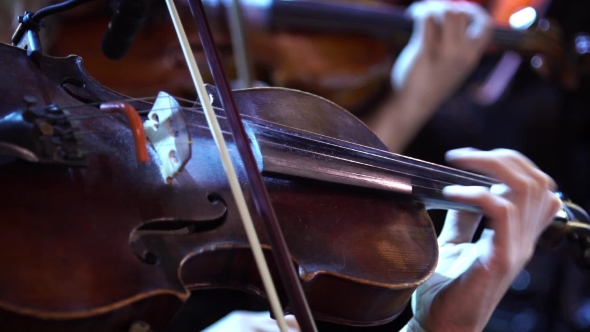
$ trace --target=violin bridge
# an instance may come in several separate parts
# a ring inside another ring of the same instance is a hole
[[[190,159],[192,152],[190,135],[187,124],[178,102],[171,96],[164,92],[160,92],[151,110],[148,114],[148,118],[144,123],[144,128],[146,136],[153,146],[160,160],[160,167],[163,178],[167,183],[171,184],[173,179],[179,174]]]

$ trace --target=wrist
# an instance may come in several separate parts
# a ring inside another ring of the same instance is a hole
[[[430,118],[434,112],[435,108],[430,108],[421,102],[419,98],[414,98],[407,94],[403,93],[397,93],[389,98],[381,105],[367,116],[363,120],[369,127],[383,142],[391,152],[398,153],[402,153],[405,148]]]
[[[425,92],[419,93],[413,93],[408,90],[401,90],[393,96],[393,103],[398,111],[403,112],[408,121],[417,122],[415,121],[421,122],[425,119],[429,119],[435,111],[438,106],[438,103],[433,102]]]
[[[403,86],[399,87],[398,89],[394,89],[395,96],[402,102],[416,108],[427,109],[435,108],[445,100],[446,93],[431,82],[425,82],[423,79],[416,82],[409,82]],[[431,76],[430,79],[434,79]]]

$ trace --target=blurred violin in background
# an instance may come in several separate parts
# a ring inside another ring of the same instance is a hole
[[[46,53],[54,56],[81,55],[88,73],[110,88],[132,97],[151,96],[164,89],[173,93],[177,96],[196,98],[188,70],[175,34],[174,28],[165,7],[165,1],[149,2],[148,15],[141,29],[135,38],[128,54],[122,60],[111,60],[104,55],[101,49],[101,41],[112,16],[112,10],[109,6],[109,1],[98,0],[87,3],[69,12],[61,13],[58,17],[58,30],[52,44],[46,47]],[[213,31],[225,65],[230,75],[235,75],[230,38],[226,27],[211,19]],[[205,69],[207,65],[197,34],[189,30],[189,37],[200,68]],[[181,11],[183,19],[190,19],[190,14],[185,11]],[[211,82],[211,76],[205,76],[204,80]],[[202,70],[205,75],[209,75],[208,70]]]
[[[349,1],[273,1],[271,7],[261,7],[260,2],[241,0],[244,44],[247,49],[236,55],[225,6],[218,0],[205,1],[217,44],[230,78],[238,79],[239,70],[235,61],[245,57],[250,79],[236,86],[245,87],[261,83],[298,89],[320,95],[357,114],[392,89],[389,85],[390,72],[396,55],[405,45],[412,28],[412,21],[404,15],[403,2],[359,0]],[[107,1],[94,1],[71,13],[59,17],[60,28],[53,44],[47,50],[49,55],[62,56],[74,53],[81,56],[89,73],[107,86],[133,97],[151,95],[164,88],[175,95],[194,99],[194,89],[179,46],[174,37],[174,30],[162,0],[150,1],[149,15],[126,57],[116,61],[107,59],[100,50],[100,41],[111,15]],[[567,52],[557,28],[543,20],[538,28],[533,24],[536,16],[521,14],[520,27],[531,26],[528,32],[507,27],[515,11],[532,4],[534,0],[485,2],[498,25],[490,53],[510,48],[530,58],[542,54],[543,62],[533,64],[543,76],[556,78],[569,87],[575,87],[578,76],[586,73],[576,70],[575,52]],[[188,33],[200,67],[207,68],[198,37],[194,31],[189,29]],[[211,82],[211,77],[204,77],[206,82]]]
[[[375,95],[388,77],[393,61],[387,46],[379,40],[362,35],[355,36],[335,33],[314,33],[309,31],[287,32],[278,32],[252,27],[246,22],[246,42],[251,60],[250,70],[255,79],[271,85],[296,88],[323,96],[350,110]],[[132,97],[150,96],[164,88],[175,95],[195,99],[194,89],[170,20],[163,1],[151,1],[148,17],[126,57],[120,60],[110,60],[103,55],[100,48],[100,41],[111,16],[107,1],[96,1],[83,6],[75,12],[64,14],[59,17],[59,29],[52,45],[47,48],[47,53],[55,56],[80,55],[89,73],[107,86]],[[216,2],[205,1],[214,35],[230,78],[237,79],[236,61],[225,9]],[[196,31],[188,29],[188,34],[200,68],[208,69]],[[211,77],[205,76],[205,81],[211,83]]]

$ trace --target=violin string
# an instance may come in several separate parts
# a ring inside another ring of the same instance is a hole
[[[44,110],[52,106],[56,106],[61,110],[67,110],[91,106],[95,106],[97,107],[105,103],[120,103],[140,101],[145,101],[154,100],[159,97],[141,97],[139,98],[131,98],[116,100],[105,102],[96,102],[86,103],[71,105],[62,106],[56,105],[52,105],[32,107],[31,110],[39,112]],[[103,117],[112,117],[120,114],[103,113],[97,109],[95,110],[100,113],[94,115],[82,116],[83,115],[77,116],[79,115],[74,116],[68,115],[68,120],[75,120],[88,118]],[[195,105],[200,106],[197,108],[202,109],[200,102],[189,99],[174,96],[170,94],[169,98],[177,101],[181,101]],[[169,108],[165,108],[155,109],[154,108],[147,110],[136,110],[140,114],[145,114],[151,111],[157,111],[166,110]],[[185,109],[189,109],[196,108],[193,106],[189,107],[180,105],[180,108]],[[223,108],[215,106],[213,106],[213,109],[223,111]]]
[[[107,103],[133,102],[136,101],[146,101],[151,99],[155,99],[158,97],[141,97],[139,98],[130,98],[110,101],[102,102],[95,102],[83,103],[72,105],[54,105],[36,106],[29,108],[33,111],[43,111],[53,106],[57,107],[61,110],[66,110],[85,107],[91,106],[98,107],[102,104]]]
[[[196,113],[204,115],[204,111],[199,102],[193,100],[177,97],[169,96],[175,100],[193,104],[198,106],[190,107],[180,107],[182,110]],[[414,173],[397,171],[401,175],[426,179],[430,181],[438,183],[443,186],[453,184],[452,182],[440,180],[433,177],[419,176]],[[112,114],[103,113],[94,115],[68,117],[72,120],[81,120],[102,117],[124,116],[117,114]],[[108,129],[110,130],[77,131],[74,135],[87,135],[105,133],[115,133],[121,131],[117,129]],[[158,145],[161,146],[175,146],[185,144],[189,145],[194,144],[194,141],[189,139],[184,141],[177,141],[174,143]],[[145,97],[141,98],[133,98],[121,100],[121,102],[126,101],[146,100],[156,98],[154,97]],[[169,108],[160,108],[162,109],[138,110],[138,113],[143,114],[148,113],[151,111],[166,110]],[[389,157],[380,156],[388,159],[393,164],[403,162]],[[201,127],[204,129],[208,129],[208,127],[192,124],[187,124],[188,126],[195,127]],[[259,121],[263,121],[270,125],[277,125],[277,123],[259,119]],[[426,167],[426,171],[435,171],[435,168],[428,168],[428,165],[422,165],[422,167]],[[221,115],[215,115],[219,119],[225,119],[225,116]],[[225,131],[221,133],[231,136],[231,132]],[[417,187],[421,187],[427,189],[435,189],[429,187],[414,185]],[[212,107],[217,110],[224,111],[221,107]],[[74,105],[70,107],[78,107],[87,105],[89,104],[83,105]]]
[[[179,108],[185,111],[192,112],[204,115],[204,111],[199,101],[170,95],[168,97],[178,102],[182,102],[193,105],[190,107],[179,105]],[[124,115],[115,113],[113,114],[100,112],[97,108],[97,114],[89,115],[82,115],[68,116],[68,119],[73,121],[80,120],[84,120],[103,117],[115,117],[124,118]],[[404,176],[417,177],[422,178],[439,184],[443,186],[453,184],[452,182],[440,180],[434,177],[420,176],[414,173],[397,171],[396,172]],[[109,129],[105,130],[82,130],[73,132],[75,136],[92,135],[103,133],[118,133],[121,129]],[[159,97],[149,96],[148,97],[128,98],[119,100],[109,101],[109,103],[144,101],[154,100]],[[59,109],[66,110],[89,106],[98,106],[103,103],[96,102],[94,103],[87,103],[74,105],[62,106]],[[185,144],[191,145],[195,143],[191,139],[183,141],[177,141],[174,143],[159,145],[160,146],[166,146],[170,145],[175,146]],[[147,110],[136,110],[140,114],[146,114],[153,111],[168,110],[168,106],[163,108],[154,108]],[[389,157],[379,156],[389,160],[392,164],[399,163],[406,163],[409,161],[401,161]],[[435,168],[429,167],[427,163],[422,163],[421,167],[427,171],[434,172]],[[258,121],[262,121],[270,125],[278,125],[277,123],[270,121],[258,119]],[[213,109],[224,112],[223,108],[214,106]],[[216,118],[221,119],[227,118],[222,115],[216,114]],[[191,124],[186,124],[192,127],[196,126],[208,129],[207,127]],[[222,131],[223,134],[231,136],[231,132],[226,131]],[[415,185],[417,187],[439,190],[434,188]],[[416,161],[410,161],[413,165]],[[48,108],[45,105],[43,109]]]
[[[193,107],[179,106],[182,110],[205,115],[203,109],[198,101],[178,97],[170,96],[170,97],[177,101],[193,105]],[[397,173],[405,176],[422,178],[438,184],[442,186],[453,184],[452,182],[440,180],[433,176],[429,177],[425,176],[419,176],[414,173],[398,171]],[[102,117],[112,117],[117,116],[121,118],[125,118],[122,114],[116,114],[98,113],[100,114],[89,115],[69,116],[68,119],[73,120],[83,120]],[[85,135],[94,135],[102,133],[115,133],[120,132],[120,129],[106,129],[108,130],[77,131],[73,134],[78,137]],[[189,139],[182,141],[177,141],[173,143],[158,145],[161,146],[176,146],[186,144],[190,145],[195,142]],[[157,97],[143,97],[141,98],[130,98],[112,102],[122,102],[154,99]],[[169,108],[153,108],[149,110],[138,110],[138,114],[145,114],[153,111],[166,110]],[[432,187],[421,186],[415,183],[413,187],[418,187],[433,190],[440,192],[440,190]],[[393,165],[397,163],[404,162],[388,157],[380,156],[383,158],[387,158]],[[436,171],[435,169],[423,164],[422,167],[425,168],[426,172],[432,172]],[[86,106],[90,104],[82,104],[80,105],[72,105],[61,108],[72,108]],[[216,114],[217,119],[225,119],[225,116]],[[206,127],[193,124],[187,124],[192,127],[195,126],[207,129]],[[215,110],[223,111],[223,108],[213,106]],[[231,132],[223,131],[223,134],[231,136]],[[269,121],[264,121],[271,125],[276,123]]]

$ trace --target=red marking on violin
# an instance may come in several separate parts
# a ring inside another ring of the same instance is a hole
[[[145,163],[149,161],[149,156],[147,150],[147,146],[146,137],[142,122],[135,108],[128,103],[118,102],[113,102],[109,103],[102,103],[100,109],[106,112],[115,112],[123,114],[128,119],[130,127],[131,128],[135,143],[135,149],[138,162]]]

